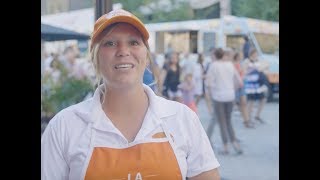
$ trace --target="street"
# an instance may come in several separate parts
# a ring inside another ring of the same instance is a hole
[[[217,152],[222,149],[223,146],[220,134],[219,126],[216,122],[213,133],[211,137],[211,141],[216,156],[221,166],[220,166],[219,170],[222,180],[279,180],[279,102],[273,102],[271,103],[267,103],[261,114],[261,118],[266,122],[263,124],[255,121],[255,128],[251,129],[245,128],[243,122],[242,117],[237,107],[234,106],[234,110],[232,114],[232,121],[236,136],[244,152],[242,155],[236,155],[231,145],[229,146],[230,154],[228,155],[221,155]],[[198,110],[200,119],[205,129],[207,130],[211,118],[206,107],[204,100],[200,100]],[[255,107],[253,113],[256,110]]]

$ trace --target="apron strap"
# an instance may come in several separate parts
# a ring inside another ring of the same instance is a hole
[[[89,165],[94,148],[94,141],[96,133],[96,129],[92,127],[93,125],[93,123],[90,123],[88,128],[91,130],[91,134],[89,146],[88,150],[86,154],[86,158],[84,162],[84,164],[81,171],[81,176],[80,176],[82,180],[86,179],[85,178],[86,172]]]
[[[171,146],[177,161],[178,167],[179,165],[180,172],[182,176],[183,179],[187,178],[185,177],[184,176],[181,169],[182,165],[181,167],[181,161],[179,161],[179,157],[177,157],[177,147],[175,143],[173,138],[174,138],[169,132],[165,122],[165,120],[161,120],[163,121],[160,123],[164,132],[167,137],[169,141],[169,143]]]

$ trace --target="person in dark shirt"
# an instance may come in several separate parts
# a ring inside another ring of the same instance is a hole
[[[163,84],[167,92],[167,95],[170,100],[179,101],[177,102],[182,102],[182,94],[180,90],[179,91],[178,86],[180,83],[180,72],[181,74],[179,63],[179,57],[177,53],[172,53],[169,57],[169,63],[166,72],[165,81],[164,79],[164,84]]]
[[[244,37],[245,42],[243,46],[243,51],[244,59],[249,58],[250,44],[249,40],[247,36]]]

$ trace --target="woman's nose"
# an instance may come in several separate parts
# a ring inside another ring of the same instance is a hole
[[[119,56],[127,56],[131,53],[129,53],[129,48],[127,44],[125,43],[118,43],[117,51],[116,55]]]

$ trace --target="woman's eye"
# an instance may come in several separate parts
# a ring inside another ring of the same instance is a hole
[[[115,46],[116,44],[116,43],[112,41],[108,41],[104,43],[104,46]]]
[[[130,41],[130,45],[136,46],[139,45],[139,42],[135,40],[131,40],[133,41]]]

